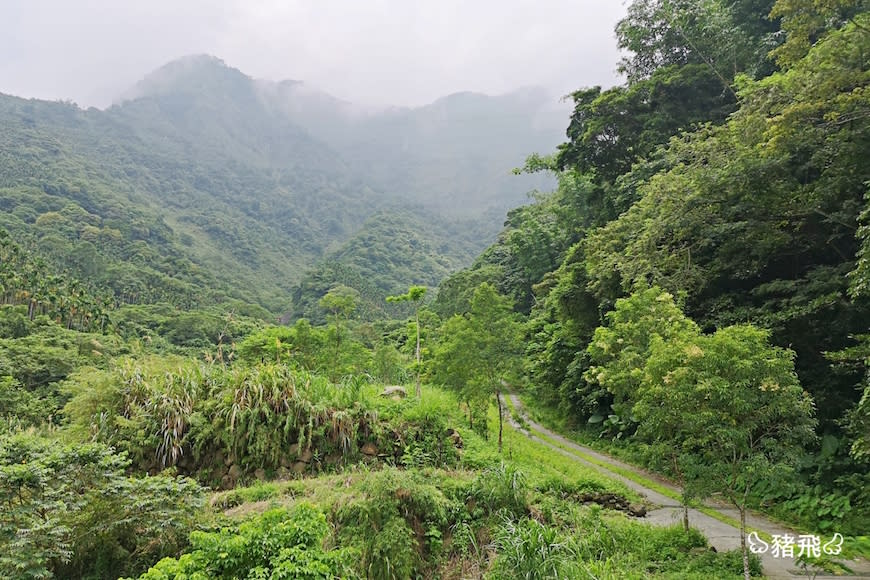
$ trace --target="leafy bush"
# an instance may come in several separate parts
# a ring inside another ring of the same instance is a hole
[[[55,401],[51,398],[44,398],[31,391],[24,389],[14,378],[0,376],[0,430],[9,427],[19,427],[37,426],[53,413],[56,407]]]
[[[405,472],[391,467],[368,476],[361,488],[365,495],[365,499],[340,507],[336,515],[343,541],[358,548],[361,553],[361,569],[368,578],[407,578],[412,576],[412,572],[420,568],[424,555],[436,555],[442,546],[441,537],[447,526],[451,503],[438,488],[427,482],[420,472]]]
[[[362,394],[363,380],[351,379],[340,385],[334,385],[323,378],[279,364],[227,368],[179,359],[153,357],[149,359],[123,361],[112,371],[84,370],[77,375],[68,388],[73,397],[64,410],[77,430],[100,441],[124,447],[143,469],[155,470],[184,461],[191,472],[199,465],[209,466],[217,453],[223,454],[245,469],[257,467],[277,469],[292,445],[335,449],[345,454],[355,453],[360,434],[376,421],[376,416],[369,412]]]
[[[104,445],[96,444],[73,446],[36,438],[31,435],[0,436],[0,502],[5,507],[0,514],[0,575],[11,578],[82,577],[117,577],[118,573],[136,572],[155,559],[176,552],[183,544],[204,501],[201,488],[190,479],[161,476],[136,479],[123,475],[130,461]]]
[[[453,442],[448,436],[448,419],[456,405],[455,400],[445,393],[433,390],[428,392],[424,398],[403,401],[401,413],[397,420],[392,421],[394,430],[399,436],[398,443],[401,447],[401,463],[408,467],[417,467],[430,466],[441,467],[455,464],[458,458],[458,452]]]
[[[324,544],[329,533],[329,527],[325,515],[311,504],[301,503],[289,511],[282,509],[271,510],[240,525],[236,529],[226,528],[216,532],[193,532],[190,536],[192,551],[177,558],[165,558],[141,576],[141,580],[180,580],[188,578],[201,578],[234,580],[239,578],[262,579],[317,579],[350,578],[356,577],[349,564],[354,554],[348,549],[325,549]]]

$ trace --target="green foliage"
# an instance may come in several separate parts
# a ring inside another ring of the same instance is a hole
[[[600,87],[578,91],[573,94],[575,108],[568,130],[569,143],[561,145],[557,161],[559,168],[573,167],[583,173],[593,174],[605,183],[614,183],[617,178],[631,170],[634,163],[650,155],[658,146],[666,143],[670,137],[697,124],[708,121],[721,122],[734,108],[734,95],[723,87],[723,80],[704,63],[656,69],[649,78],[631,84],[627,87],[615,87],[602,92]],[[614,219],[635,200],[630,197],[616,201],[610,195],[609,205],[595,213],[597,218]]]
[[[469,403],[470,412],[494,393],[499,409],[499,449],[502,442],[502,411],[501,393],[507,381],[515,377],[518,372],[521,327],[512,310],[508,299],[498,294],[492,285],[483,282],[475,291],[467,318],[456,314],[446,321],[441,331],[442,339],[435,352],[432,365],[436,380],[458,392],[461,399]]]
[[[306,319],[300,319],[292,327],[278,326],[268,327],[250,334],[235,346],[239,361],[251,365],[265,362],[288,363],[308,371],[315,371],[326,368],[324,349],[326,341],[326,333],[320,328],[312,327]]]
[[[807,444],[814,439],[813,402],[801,387],[794,372],[794,352],[769,346],[769,332],[747,325],[721,328],[711,335],[705,335],[675,306],[670,295],[655,287],[617,301],[616,310],[608,314],[610,326],[597,329],[589,350],[595,360],[604,364],[588,371],[615,396],[616,408],[630,413],[637,426],[636,438],[652,443],[651,452],[665,454],[669,472],[676,476],[684,488],[684,498],[720,492],[740,510],[742,531],[751,491],[761,482],[772,486],[788,484]]]
[[[307,448],[317,444],[347,453],[354,450],[359,431],[369,420],[366,408],[360,405],[358,388],[351,388],[351,384],[333,386],[324,379],[284,365],[269,364],[253,367],[226,368],[176,360],[152,359],[148,361],[127,361],[111,372],[88,371],[76,378],[72,399],[65,410],[75,427],[99,440],[126,448],[145,470],[174,465],[187,456],[207,465],[217,452],[232,458],[243,468],[264,467],[276,469],[292,444]]]
[[[124,473],[130,462],[110,448],[97,444],[76,446],[40,439],[29,434],[0,438],[0,502],[4,507],[0,516],[0,573],[11,578],[88,577],[116,577],[120,573],[135,573],[155,558],[174,553],[184,545],[186,535],[193,527],[197,511],[204,505],[202,489],[191,480],[165,476],[129,478]]]
[[[405,382],[407,377],[404,360],[401,353],[392,344],[382,344],[377,347],[373,354],[372,361],[372,375],[385,384],[395,385]]]
[[[8,425],[18,428],[36,426],[40,424],[53,413],[56,407],[55,401],[43,399],[30,391],[25,390],[13,377],[0,377],[0,431]]]
[[[406,294],[390,296],[386,298],[387,302],[411,302],[414,307],[415,337],[415,364],[416,386],[416,393],[419,399],[421,393],[420,376],[422,371],[421,362],[421,333],[419,312],[420,306],[426,294],[427,288],[422,286],[411,286]]]
[[[507,299],[499,295],[491,285],[483,283],[475,291],[470,310],[467,317],[457,315],[447,320],[441,331],[442,340],[435,353],[434,369],[436,378],[442,383],[458,390],[463,398],[471,400],[494,393],[502,388],[501,381],[511,377],[515,367],[519,340],[519,327]]]
[[[32,321],[37,314],[47,316],[69,329],[74,327],[81,330],[104,330],[109,319],[108,311],[113,305],[111,298],[104,293],[100,296],[91,288],[82,284],[79,280],[60,275],[39,256],[22,248],[0,224],[0,305],[25,305],[28,319]],[[20,321],[12,337],[23,332]]]
[[[329,531],[329,526],[323,513],[311,504],[300,503],[290,511],[279,509],[272,510],[243,523],[236,528],[225,528],[217,532],[193,532],[190,537],[191,551],[176,559],[169,558],[163,559],[141,576],[141,580],[179,580],[187,578],[247,579],[273,579],[324,580],[355,577],[350,562],[353,555],[349,550],[324,548],[324,544]]]
[[[548,527],[533,519],[522,519],[516,522],[507,518],[497,533],[494,544],[498,555],[492,573],[493,577],[530,580],[534,579],[580,577],[585,570],[578,562],[576,548],[570,538],[566,538],[558,529]]]
[[[487,513],[501,512],[513,518],[524,516],[528,512],[527,497],[528,489],[524,473],[512,465],[501,462],[499,465],[483,470],[474,481],[471,487],[470,494]]]
[[[359,550],[361,554],[360,567],[367,578],[396,579],[412,577],[415,572],[419,572],[423,554],[441,550],[441,531],[446,527],[449,502],[442,492],[417,472],[403,472],[393,469],[386,469],[367,478],[362,488],[366,498],[341,508],[336,516],[339,523],[339,536],[343,541]],[[428,531],[418,535],[415,530]]]
[[[691,475],[695,483],[710,486],[738,504],[747,500],[739,495],[760,480],[773,481],[779,471],[796,464],[802,450],[813,438],[812,402],[796,380],[793,369],[793,353],[768,345],[769,333],[747,325],[723,328],[708,336],[690,334],[667,343],[656,338],[645,366],[643,383],[638,391],[633,409],[640,422],[638,436],[671,445],[679,445],[693,454],[692,467],[702,471]],[[707,468],[717,474],[706,473]]]
[[[386,456],[409,465],[447,465],[456,463],[458,453],[448,435],[450,414],[456,400],[434,393],[429,400],[390,401],[378,396],[380,387],[370,386],[364,377],[353,377],[336,384],[321,376],[284,364],[239,365],[227,368],[183,359],[154,357],[147,359],[121,361],[111,370],[84,369],[68,382],[65,392],[71,397],[63,412],[70,422],[69,433],[77,438],[101,441],[127,451],[138,469],[156,471],[173,465],[212,484],[221,480],[230,464],[240,471],[236,478],[259,469],[274,471],[288,467],[305,454],[313,469],[321,469],[320,461],[330,454],[346,461],[358,459],[361,444],[374,441]]]
[[[737,71],[749,71],[756,74],[770,70],[765,55],[776,43],[777,22],[767,19],[774,0],[746,0],[730,1],[708,0],[697,2],[685,0],[636,0],[629,5],[627,17],[617,23],[616,30],[619,47],[630,52],[622,61],[619,68],[633,83],[645,79],[662,69],[674,65],[704,65],[721,77],[725,85]]]
[[[623,420],[631,420],[631,406],[636,400],[636,392],[644,379],[644,368],[650,356],[652,346],[658,341],[666,343],[679,339],[686,333],[698,333],[697,325],[685,316],[675,304],[671,295],[656,287],[640,289],[630,297],[618,300],[615,309],[607,315],[608,325],[597,328],[586,350],[595,366],[590,367],[586,374],[587,381],[601,385],[613,396],[613,411]]]
[[[805,56],[814,44],[819,42],[830,32],[840,27],[868,9],[867,3],[862,0],[817,0],[812,2],[805,0],[777,0],[772,7],[771,16],[782,20],[782,29],[786,34],[785,42],[774,50],[772,54],[780,65],[786,67],[793,65]]]

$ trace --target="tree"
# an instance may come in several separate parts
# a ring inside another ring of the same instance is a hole
[[[434,366],[437,379],[445,385],[458,390],[466,401],[495,395],[499,413],[499,425],[498,446],[502,450],[503,416],[502,389],[518,370],[522,351],[521,342],[521,327],[507,298],[498,294],[490,283],[482,283],[474,292],[470,310],[466,316],[456,315],[446,322],[441,332],[442,340],[436,351]]]
[[[868,0],[776,0],[771,12],[771,16],[782,20],[781,28],[786,34],[786,41],[773,51],[772,55],[782,67],[789,67],[804,57],[814,44],[831,31],[842,26],[849,21],[855,22],[855,17],[868,9]],[[862,26],[864,33],[870,32],[865,22]]]
[[[655,286],[647,289],[638,289],[630,297],[618,300],[614,311],[607,314],[608,325],[596,329],[587,350],[593,364],[586,373],[586,379],[605,388],[613,397],[612,412],[622,429],[631,425],[631,406],[634,402],[636,393],[643,380],[643,370],[650,355],[650,349],[656,337],[666,341],[676,340],[688,333],[698,333],[699,329],[695,323],[684,315],[674,302],[672,295]]]
[[[342,285],[338,285],[329,290],[318,302],[321,308],[329,312],[329,316],[332,323],[332,332],[335,349],[331,367],[331,378],[335,380],[335,372],[341,357],[341,345],[345,322],[356,308],[359,298],[359,292],[352,288]]]
[[[421,398],[421,385],[420,381],[421,365],[421,350],[419,309],[428,288],[421,286],[411,286],[406,294],[391,296],[386,297],[387,302],[410,302],[413,304],[416,330],[415,367],[416,375],[416,397]]]
[[[137,573],[150,562],[178,551],[196,521],[196,515],[204,503],[203,489],[192,480],[161,475],[141,478],[127,477],[130,460],[111,447],[101,444],[74,445],[22,434],[0,436],[0,555],[0,575],[9,578],[95,578]]]
[[[681,340],[665,341],[658,337],[653,341],[633,409],[642,426],[639,433],[661,444],[680,447],[681,470],[689,487],[700,496],[720,492],[739,510],[745,579],[750,577],[746,535],[746,514],[751,491],[760,483],[786,483],[807,444],[815,440],[813,401],[799,384],[794,369],[794,352],[769,345],[770,332],[749,325],[722,328],[711,335],[684,335]]]
[[[628,15],[616,25],[616,31],[619,47],[628,51],[629,55],[621,60],[619,69],[632,82],[647,78],[657,70],[672,65],[702,64],[719,76],[725,89],[736,72],[764,73],[769,70],[766,54],[776,40],[777,22],[767,18],[774,0],[634,0],[628,8]]]

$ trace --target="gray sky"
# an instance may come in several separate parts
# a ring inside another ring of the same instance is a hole
[[[366,105],[421,105],[449,93],[466,90],[496,94],[527,85],[543,85],[561,95],[586,85],[617,83],[615,70],[618,56],[613,29],[627,8],[617,0],[53,0],[0,0],[0,92],[49,99],[71,99],[83,106],[105,107],[153,69],[186,54],[209,53],[255,78],[302,80],[344,99]]]

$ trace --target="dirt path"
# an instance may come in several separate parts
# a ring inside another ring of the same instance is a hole
[[[531,433],[518,425],[508,413],[508,420],[515,428],[535,440],[611,478],[620,481],[658,507],[648,512],[645,521],[657,525],[668,525],[682,521],[683,510],[677,501],[615,472],[577,456],[569,450],[573,450],[617,468],[634,472],[676,493],[680,493],[680,489],[667,480],[567,439],[532,420],[524,412],[521,401],[516,395],[507,394],[515,409],[533,430],[558,443],[558,446]],[[695,509],[689,509],[689,524],[703,533],[719,552],[740,548],[740,533],[738,528],[718,520]],[[799,569],[792,558],[774,558],[769,553],[761,556],[765,576],[769,578],[784,578],[807,577]],[[747,526],[771,534],[790,534],[796,537],[800,534],[755,514],[747,514]],[[845,562],[856,573],[852,578],[870,578],[870,563],[862,560]],[[708,503],[707,507],[735,520],[739,520],[739,512],[734,508]],[[832,576],[818,575],[814,578],[843,578],[843,576]]]

